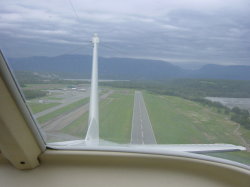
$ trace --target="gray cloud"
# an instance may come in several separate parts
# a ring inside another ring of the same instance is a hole
[[[41,55],[52,56],[65,53],[78,53],[91,54],[91,47],[88,43],[94,32],[98,32],[101,38],[100,52],[102,56],[112,56],[146,58],[161,59],[179,64],[188,64],[192,63],[197,64],[213,63],[224,64],[246,64],[250,65],[250,23],[248,18],[250,17],[250,5],[248,0],[187,0],[179,1],[149,0],[129,0],[125,1],[119,0],[51,0],[49,4],[45,1],[38,1],[28,0],[24,1],[12,0],[1,2],[0,13],[0,46],[7,56],[28,56]]]

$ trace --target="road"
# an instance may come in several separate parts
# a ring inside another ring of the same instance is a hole
[[[131,144],[157,144],[152,127],[148,114],[143,97],[142,93],[140,91],[136,91],[135,93],[134,100],[134,105],[132,123],[131,140]]]

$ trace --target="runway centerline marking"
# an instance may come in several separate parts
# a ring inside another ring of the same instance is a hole
[[[139,91],[135,91],[134,102],[133,116],[132,120],[131,139],[131,144],[155,144],[157,143],[154,135],[153,129],[151,125],[151,124],[143,97],[142,93]]]

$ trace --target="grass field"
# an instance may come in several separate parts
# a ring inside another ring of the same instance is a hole
[[[65,113],[72,111],[77,108],[85,104],[89,101],[89,98],[84,98],[86,99],[82,99],[78,101],[72,103],[66,106],[54,111],[50,113],[45,115],[38,118],[37,117],[37,121],[41,124],[46,122],[49,121],[49,120],[54,118]]]
[[[111,95],[100,103],[100,138],[105,140],[112,141],[119,143],[130,143],[131,128],[131,124],[133,108],[133,104],[134,92],[132,91],[125,91],[119,90],[121,91],[115,91],[115,93]],[[86,134],[87,129],[88,113],[86,113],[62,130],[64,133],[68,133],[75,136],[82,137],[83,134]]]
[[[121,143],[128,143],[130,142],[131,134],[131,124],[132,120],[133,108],[134,92],[132,91],[128,91],[124,90],[126,91],[116,91],[116,93],[103,102],[100,108],[100,138],[107,140],[116,142]]]
[[[230,121],[228,116],[216,112],[216,109],[204,106],[200,104],[174,96],[163,96],[144,93],[144,98],[157,141],[158,143],[167,144],[178,144],[209,143],[228,143],[245,146],[238,134],[239,132],[249,144],[250,138],[250,131],[241,127],[238,132],[236,130],[238,126],[234,122]],[[250,152],[244,152],[213,153],[208,155],[229,159],[250,165]]]
[[[70,124],[65,127],[61,130],[61,132],[75,136],[81,138],[85,138],[87,132],[88,124],[88,114],[90,113],[86,112],[77,119]]]
[[[250,130],[246,130],[242,128],[241,127],[240,132],[242,136],[248,144],[249,146],[250,144]]]
[[[61,102],[59,101],[64,99],[56,96],[60,94],[53,93],[55,94],[53,94],[48,96],[40,97],[27,100],[32,103],[35,103],[39,101],[40,100],[48,100],[52,101],[56,102],[58,102],[56,101]]]
[[[223,158],[230,160],[231,160],[242,163],[249,165],[250,165],[250,152],[242,152],[238,151],[240,152],[230,152],[214,153],[205,154],[207,155],[216,157]]]
[[[54,100],[62,100],[64,98],[54,97],[49,97],[51,96],[45,98],[43,99]]]
[[[65,88],[66,85],[64,84],[26,84],[26,86],[22,89],[60,89]]]
[[[158,143],[177,143],[181,144],[190,143],[230,143],[234,144],[241,145],[242,143],[241,139],[236,135],[235,130],[237,126],[234,122],[230,121],[228,116],[221,114],[216,113],[213,109],[194,102],[177,97],[171,96],[165,96],[155,95],[144,93],[144,97],[146,104],[156,137]]]
[[[188,143],[193,144],[198,143],[202,144],[209,143],[229,143],[239,145],[243,145],[241,138],[239,138],[239,132],[249,142],[250,131],[242,128],[236,131],[238,125],[228,119],[230,117],[218,112],[215,108],[207,107],[195,102],[172,96],[164,96],[146,93],[144,93],[144,98],[158,144],[184,144]],[[121,143],[129,143],[130,141],[132,118],[134,94],[134,91],[128,90],[116,89],[114,93],[100,103],[100,137],[105,140]],[[86,113],[61,131],[78,137],[84,137],[87,131],[88,113]],[[212,153],[208,155],[229,159],[250,165],[250,152],[231,152],[229,153]]]
[[[41,112],[55,106],[59,105],[61,103],[57,103],[55,102],[53,103],[28,103],[28,104],[31,109],[34,115],[35,114],[39,112]]]

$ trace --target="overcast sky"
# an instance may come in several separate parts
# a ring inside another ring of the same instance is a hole
[[[100,47],[100,55],[110,57],[130,57],[154,59],[161,59],[179,65],[187,67],[193,67],[208,63],[221,64],[241,64],[250,65],[250,0],[244,0],[127,0],[52,0],[48,1],[42,0],[11,0],[5,1],[1,0],[0,13],[0,47],[7,57],[42,56],[55,56],[63,54],[91,54],[91,46],[89,42],[94,32],[99,34],[101,40]]]

